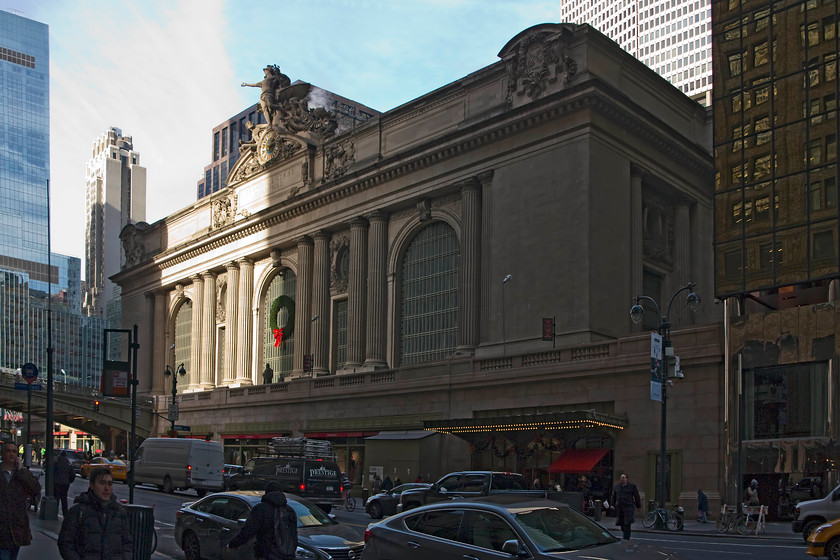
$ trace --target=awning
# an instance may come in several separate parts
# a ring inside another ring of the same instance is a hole
[[[568,449],[547,468],[548,473],[559,473],[563,472],[570,473],[585,473],[590,472],[597,463],[608,453],[609,449]]]
[[[420,439],[436,434],[432,431],[420,430],[404,430],[400,431],[383,431],[376,435],[364,438],[367,440],[411,440]]]
[[[475,433],[528,431],[535,431],[539,432],[559,430],[602,429],[624,429],[627,423],[627,418],[589,410],[579,410],[549,414],[490,417],[424,421],[424,429],[459,435]]]

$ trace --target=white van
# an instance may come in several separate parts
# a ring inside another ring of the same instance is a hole
[[[809,536],[819,525],[835,519],[840,518],[840,485],[823,498],[799,502],[796,506],[795,511],[795,516],[792,525],[793,532],[802,533],[803,539],[807,542]]]
[[[224,457],[221,443],[194,439],[166,438],[148,438],[140,445],[135,456],[134,479],[136,484],[146,483],[155,485],[164,492],[171,493],[176,489],[195,489],[199,496],[204,496],[207,491],[221,491],[223,487],[223,475]]]

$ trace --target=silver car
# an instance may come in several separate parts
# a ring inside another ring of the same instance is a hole
[[[176,514],[174,537],[177,545],[183,549],[187,560],[213,559],[238,560],[250,560],[254,558],[253,542],[234,550],[227,550],[227,544],[239,530],[253,507],[261,501],[264,491],[235,491],[210,494],[195,502],[184,504]],[[292,494],[286,494],[288,505],[294,509],[298,519],[298,547],[296,558],[303,560],[351,560],[359,558],[364,545],[359,539],[358,533],[346,525],[340,524],[313,503]]]
[[[681,557],[669,551],[636,542],[619,540],[606,529],[565,504],[543,500],[514,503],[510,497],[498,496],[465,501],[439,503],[414,509],[369,526],[365,534],[366,545],[361,560],[461,560],[468,558],[479,560],[496,560],[518,558],[547,559],[545,560],[596,558],[607,560],[655,558],[659,560],[676,560]]]

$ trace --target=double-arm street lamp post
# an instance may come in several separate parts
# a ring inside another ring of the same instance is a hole
[[[668,351],[670,344],[670,324],[669,319],[671,306],[678,294],[685,291],[689,292],[686,298],[686,304],[692,312],[698,309],[700,302],[700,296],[694,292],[695,283],[690,282],[678,289],[671,297],[665,315],[661,314],[659,306],[653,298],[644,295],[635,297],[635,302],[630,311],[631,320],[635,323],[641,322],[644,314],[644,308],[639,302],[644,300],[652,303],[660,320],[658,331],[662,338],[663,352],[663,361],[660,367],[661,395],[661,427],[659,487],[659,508],[665,509],[666,451],[666,443],[667,413],[666,398],[668,367],[669,360]]]
[[[165,377],[171,377],[172,401],[172,405],[176,405],[177,381],[177,375],[173,374],[172,370],[168,364],[164,372]],[[174,438],[176,417],[170,411],[171,432]],[[182,363],[178,366],[177,373],[183,377],[187,373],[184,367],[184,363]]]

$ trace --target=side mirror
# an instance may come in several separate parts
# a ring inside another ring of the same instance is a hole
[[[240,526],[244,526],[247,520],[248,519],[242,518],[237,520],[237,524]]]
[[[527,550],[522,546],[520,545],[519,541],[514,539],[515,540],[509,540],[504,542],[502,546],[502,552],[512,555],[520,557],[524,557],[528,556]]]

